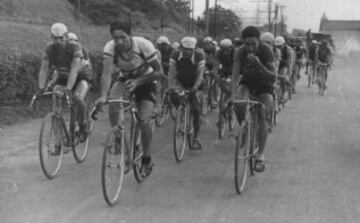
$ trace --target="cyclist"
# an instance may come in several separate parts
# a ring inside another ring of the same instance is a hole
[[[47,89],[46,83],[49,77],[49,71],[53,71],[52,81],[55,90],[59,89],[58,86],[65,86],[67,91],[70,93],[74,90],[74,102],[78,104],[80,109],[80,130],[82,133],[82,140],[85,140],[89,131],[89,123],[86,103],[84,99],[89,89],[89,84],[92,80],[92,72],[79,72],[81,67],[81,59],[83,56],[82,51],[82,47],[79,43],[67,40],[66,35],[68,31],[67,26],[62,23],[54,23],[51,27],[51,33],[52,41],[46,45],[45,49],[42,56],[40,72],[39,73],[39,88],[41,92]],[[60,145],[55,147],[56,148],[55,153],[60,153]]]
[[[205,57],[204,53],[200,48],[196,48],[197,40],[193,37],[184,37],[181,41],[181,47],[177,50],[171,55],[169,71],[169,87],[190,90],[191,92],[189,100],[193,117],[194,137],[191,148],[196,150],[201,149],[201,144],[199,138],[201,119],[201,108],[200,103],[198,98],[198,94],[203,81],[203,75],[205,68]],[[175,98],[171,101],[176,101]],[[174,103],[176,106],[176,102]]]
[[[214,67],[216,51],[216,44],[215,46],[216,41],[215,41],[210,37],[205,37],[203,40],[203,49],[205,53],[205,58],[206,64],[205,62],[206,71],[210,76],[214,75],[213,71]],[[216,98],[217,94],[217,88],[215,84],[215,89],[212,93],[214,94],[210,96],[213,98],[207,100],[211,100],[211,105],[210,105],[213,109],[217,107],[217,102]],[[210,77],[206,76],[205,77],[206,82],[208,82],[210,81]],[[214,83],[209,83],[212,84]]]
[[[156,81],[162,74],[162,70],[160,62],[158,59],[157,52],[153,44],[148,40],[142,37],[132,36],[131,31],[131,25],[123,21],[115,21],[110,24],[110,33],[113,39],[105,44],[104,48],[103,65],[103,71],[101,79],[101,96],[95,101],[95,106],[106,102],[111,82],[111,73],[117,68],[121,71],[121,75],[111,88],[109,94],[109,98],[119,98],[128,97],[129,93],[134,95],[137,104],[139,124],[141,132],[141,139],[143,147],[142,165],[144,169],[144,175],[147,176],[151,173],[153,165],[151,158],[151,152],[150,148],[152,139],[152,132],[150,122],[152,116],[155,108],[156,98]],[[116,129],[122,129],[123,113],[121,115],[119,124],[119,104],[113,102],[109,108],[109,118],[111,126]]]
[[[316,62],[318,47],[317,42],[316,40],[312,40],[311,44],[308,46],[308,50],[307,63],[306,71],[305,73],[309,75],[312,75],[312,82],[314,85],[314,79],[317,75],[317,67],[315,62]],[[309,66],[313,67],[312,68],[312,74],[309,74],[308,71]]]
[[[233,41],[234,46],[236,49],[242,46],[243,42],[239,37],[235,37]]]
[[[260,41],[261,41],[269,45],[273,50],[274,56],[275,56],[275,60],[276,74],[278,69],[280,63],[281,57],[281,52],[279,48],[275,47],[275,46],[274,42],[275,38],[273,34],[269,32],[264,32],[260,37]]]
[[[215,61],[214,72],[216,79],[220,80],[220,87],[222,91],[229,93],[229,97],[231,92],[227,92],[229,91],[227,86],[226,85],[226,79],[230,78],[232,73],[232,69],[234,60],[235,48],[231,40],[227,38],[226,38],[220,41],[220,48],[216,53]]]
[[[234,65],[232,73],[232,97],[236,97],[237,86],[239,94],[237,96],[241,99],[247,100],[252,95],[258,98],[258,100],[266,106],[265,110],[269,109],[273,102],[273,96],[274,84],[276,80],[275,65],[275,60],[273,50],[267,44],[260,42],[260,32],[256,27],[248,26],[242,32],[242,38],[244,41],[244,46],[239,49],[235,54]],[[254,171],[261,172],[265,170],[265,160],[264,153],[268,132],[268,122],[266,119],[266,111],[262,110],[259,115],[259,155],[256,161]],[[236,112],[239,123],[245,118],[244,108],[237,107]],[[239,79],[241,75],[241,79],[239,83]]]
[[[176,50],[180,47],[180,43],[176,41],[172,43],[172,47],[175,51]]]
[[[90,52],[86,47],[82,45],[82,50],[83,56],[81,60],[79,75],[82,73],[94,74],[92,66],[90,59]],[[78,43],[79,41],[79,40],[76,34],[72,32],[69,32],[65,35],[67,36],[67,40],[70,42],[72,41]],[[94,79],[94,77],[91,78]]]
[[[316,60],[316,64],[323,63],[329,65],[330,65],[331,61],[332,61],[332,57],[333,51],[329,45],[328,41],[327,40],[323,40],[319,46],[317,50],[316,56],[317,54]],[[328,75],[328,73],[326,70],[325,79],[325,89],[326,87],[326,83]],[[319,83],[319,80],[316,81]]]
[[[281,103],[282,102],[286,101],[285,97],[285,93],[291,84],[290,79],[291,79],[293,62],[293,51],[291,47],[287,44],[286,43],[284,37],[280,36],[279,36],[275,38],[275,46],[280,49],[281,53],[281,59],[279,64],[278,75],[281,77],[280,82],[280,86],[282,90],[283,93],[280,99]]]
[[[302,68],[303,68],[305,64],[305,60],[307,55],[307,50],[305,46],[302,42],[301,42],[297,44],[294,49],[295,51],[295,64],[299,66],[298,77],[296,78],[300,79],[300,72]]]

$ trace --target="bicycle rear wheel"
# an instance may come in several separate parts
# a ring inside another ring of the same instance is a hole
[[[187,109],[182,106],[178,109],[176,118],[174,123],[173,142],[174,155],[176,160],[176,162],[180,163],[183,159],[185,151],[186,145],[186,141],[187,113]]]
[[[227,118],[227,109],[225,108],[224,101],[224,95],[222,94],[220,99],[219,106],[218,121],[217,125],[218,129],[218,135],[219,139],[222,139],[225,133],[225,128],[226,122],[225,118]]]
[[[235,187],[237,194],[239,194],[243,193],[249,172],[250,163],[249,162],[250,146],[251,148],[250,139],[250,128],[248,124],[243,121],[240,126],[240,129],[236,140],[235,157],[235,178],[234,176],[235,183]]]
[[[236,123],[236,117],[235,112],[231,107],[229,108],[228,109],[228,113],[231,113],[229,114],[228,115],[228,119],[229,129],[231,132],[234,128]]]
[[[39,156],[41,168],[45,176],[49,179],[53,179],[57,175],[59,170],[61,166],[64,153],[63,146],[64,146],[62,142],[65,136],[64,131],[60,122],[60,119],[53,113],[48,113],[44,119],[40,130],[39,143]]]
[[[94,126],[94,122],[96,122],[91,118],[90,117],[89,130],[90,130],[88,135],[86,135],[86,139],[84,135],[84,134],[80,128],[79,119],[80,121],[79,115],[77,107],[74,107],[74,110],[71,112],[70,117],[70,136],[71,134],[73,144],[72,145],[73,156],[77,163],[82,163],[85,159],[88,152],[90,139],[90,136]]]
[[[157,127],[161,127],[163,124],[166,118],[168,113],[168,109],[163,105],[161,107],[161,111],[157,114],[156,115],[155,119],[155,123]]]
[[[118,201],[119,196],[121,191],[125,173],[125,161],[124,163],[125,155],[125,147],[124,136],[121,132],[119,137],[118,133],[111,131],[107,135],[103,152],[101,172],[102,191],[105,200],[108,205],[111,206],[115,205]]]
[[[320,96],[323,96],[324,95],[325,87],[325,70],[322,68],[319,72],[319,92]]]

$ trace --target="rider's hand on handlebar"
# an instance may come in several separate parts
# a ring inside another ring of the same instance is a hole
[[[94,106],[96,106],[97,107],[102,105],[102,104],[106,103],[107,99],[107,96],[101,96],[95,101]]]

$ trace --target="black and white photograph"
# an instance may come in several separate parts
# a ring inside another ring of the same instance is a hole
[[[0,223],[290,223],[360,223],[360,100],[360,28],[360,0],[88,0],[0,0]]]

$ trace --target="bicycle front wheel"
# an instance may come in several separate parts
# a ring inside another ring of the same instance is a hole
[[[133,166],[133,170],[134,176],[137,182],[140,183],[143,181],[142,169],[142,164],[143,148],[141,140],[141,132],[140,127],[136,124],[134,124],[133,135],[134,136],[132,144],[133,146],[132,152]]]
[[[185,107],[181,106],[178,111],[177,114],[174,124],[173,143],[174,153],[176,161],[179,163],[183,160],[184,155],[186,146],[186,139],[187,115],[187,111]]]
[[[39,155],[41,168],[45,176],[49,179],[53,179],[57,175],[62,163],[64,153],[63,146],[64,146],[62,142],[65,136],[64,131],[60,122],[60,119],[53,113],[48,113],[44,119],[40,130],[39,143]]]
[[[125,173],[125,145],[123,133],[120,133],[120,136],[115,133],[114,131],[110,131],[107,135],[103,152],[101,172],[102,191],[105,200],[108,205],[111,206],[115,205],[118,201],[119,196],[121,191]]]
[[[235,155],[235,176],[234,181],[235,179],[235,187],[237,194],[239,194],[243,193],[249,172],[250,163],[249,162],[250,157],[249,155],[251,143],[250,145],[250,128],[248,124],[244,122],[242,122],[237,138],[236,142]]]

